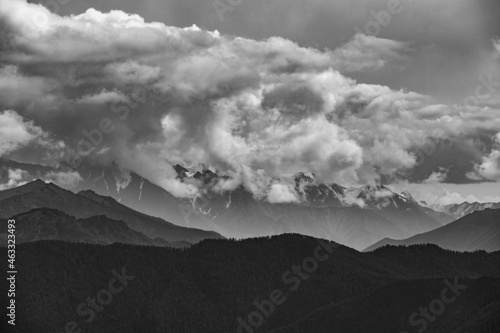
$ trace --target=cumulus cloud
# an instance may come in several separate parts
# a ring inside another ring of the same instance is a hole
[[[44,140],[42,139],[48,135],[40,128],[36,126],[32,121],[26,121],[18,114],[12,110],[8,110],[0,112],[0,156],[6,155],[6,154],[18,149],[38,139]]]
[[[482,163],[475,166],[475,172],[469,177],[473,178],[478,175],[484,179],[489,180],[496,181],[500,181],[500,132],[493,137],[494,145],[492,151],[488,155],[483,157]]]
[[[299,202],[297,195],[294,190],[290,185],[286,184],[279,183],[275,183],[270,186],[270,188],[267,199],[271,203],[286,203]]]
[[[419,167],[419,154],[432,139],[464,137],[473,140],[484,137],[483,132],[500,132],[500,120],[495,109],[484,107],[440,104],[428,96],[373,84],[363,84],[345,75],[350,72],[377,70],[393,62],[399,63],[412,50],[409,43],[357,34],[353,40],[333,51],[304,47],[284,38],[274,37],[259,40],[223,35],[216,31],[205,31],[195,26],[179,28],[156,22],[147,22],[140,16],[119,11],[104,13],[91,9],[80,15],[62,16],[51,13],[42,6],[19,0],[3,0],[0,5],[0,15],[13,37],[13,46],[0,54],[0,58],[9,65],[3,69],[29,91],[12,102],[19,106],[17,120],[27,115],[35,119],[39,130],[46,129],[75,149],[86,137],[83,133],[97,129],[104,118],[111,119],[116,129],[110,134],[101,133],[104,144],[96,149],[97,154],[86,156],[108,163],[115,160],[125,169],[139,173],[178,196],[196,196],[199,185],[180,182],[170,166],[177,163],[185,165],[211,165],[230,176],[216,186],[216,190],[232,189],[242,185],[259,197],[267,197],[271,200],[293,200],[285,182],[274,183],[281,175],[311,171],[320,182],[345,184],[376,183],[383,177],[391,179],[403,170]],[[2,146],[5,155],[33,140],[26,129],[27,135]],[[484,156],[471,153],[465,157],[472,161]]]
[[[74,171],[73,172],[69,171],[58,171],[60,172],[51,171],[44,176],[44,180],[52,182],[64,188],[71,189],[75,188],[79,182],[83,180],[78,172]]]
[[[14,0],[5,0],[0,5],[0,17],[11,25],[15,30],[16,35],[14,40],[19,60],[27,62],[44,60],[48,62],[59,61],[101,61],[108,60],[118,57],[127,57],[136,54],[142,54],[146,55],[160,49],[165,52],[171,51],[178,47],[182,49],[182,45],[175,42],[180,40],[176,35],[177,29],[170,29],[159,23],[145,23],[143,18],[137,15],[130,15],[120,11],[112,11],[107,14],[102,13],[91,8],[83,14],[69,17],[62,17],[52,13],[43,6],[36,4],[28,4],[24,1]]]
[[[33,120],[27,120],[14,110],[6,110],[0,112],[0,157],[8,158],[11,154],[24,153],[29,156],[38,160],[38,162],[48,161],[50,163],[62,158],[67,145],[61,140],[59,140],[36,124]]]
[[[479,202],[478,198],[473,195],[469,195],[465,196],[465,197],[458,193],[445,190],[440,193],[431,193],[424,197],[428,198],[426,202],[432,202],[436,203],[441,206],[453,204],[460,204],[464,202],[470,202],[468,203]]]
[[[0,183],[0,190],[3,190],[20,186],[26,183],[32,179],[29,178],[29,174],[27,171],[19,169],[8,169],[6,173],[7,173],[6,177],[1,177],[3,182],[4,183]]]
[[[438,171],[432,172],[430,176],[425,180],[424,179],[423,183],[434,184],[441,183],[445,181],[447,177],[448,171],[447,169],[442,168]]]
[[[343,199],[343,203],[349,206],[358,206],[362,208],[364,208],[366,205],[365,201],[362,199],[357,197],[359,194],[359,192],[355,191],[347,191],[344,196]]]

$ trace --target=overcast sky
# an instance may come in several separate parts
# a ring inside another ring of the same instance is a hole
[[[47,8],[21,0],[0,0],[0,28],[2,35],[0,57],[0,156],[25,162],[54,164],[76,151],[97,163],[119,162],[123,169],[135,171],[179,196],[193,195],[197,188],[177,182],[169,164],[190,165],[207,164],[232,175],[221,189],[230,189],[242,184],[257,196],[263,195],[278,178],[301,171],[314,173],[321,182],[334,182],[349,186],[378,183],[389,184],[397,189],[410,189],[422,199],[437,201],[500,200],[500,95],[500,2],[496,0],[295,0],[92,0],[66,0],[36,1]],[[98,143],[89,147],[85,131]]]

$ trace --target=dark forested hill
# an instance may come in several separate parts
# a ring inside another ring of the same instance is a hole
[[[140,245],[152,245],[159,246],[178,245],[176,244],[170,244],[163,239],[159,237],[152,239],[139,232],[130,229],[125,222],[118,220],[110,219],[105,216],[94,216],[83,219],[77,219],[58,210],[47,208],[39,208],[12,217],[16,222],[16,242],[19,243],[31,242],[41,240],[59,240],[73,242],[108,245],[114,243],[118,243]],[[7,235],[7,225],[3,225],[0,234]]]
[[[436,246],[386,247],[365,254],[342,246],[298,235],[284,235],[275,237],[244,240],[206,240],[188,249],[179,249],[116,244],[105,246],[44,241],[19,245],[17,249],[18,280],[16,332],[65,332],[65,326],[87,332],[169,332],[173,333],[208,332],[218,333],[227,332],[414,332],[426,325],[425,332],[493,332],[498,326],[497,314],[500,310],[500,252],[457,253],[443,250]],[[421,308],[429,308],[430,303],[439,314],[427,319],[419,312]],[[450,302],[439,308],[442,296]],[[1,269],[6,271],[6,261],[2,261]]]
[[[192,243],[208,238],[222,238],[218,233],[178,226],[158,218],[138,212],[119,203],[114,198],[100,196],[90,191],[77,194],[59,187],[51,183],[47,183],[37,180],[15,188],[0,191],[0,218],[7,218],[39,208],[48,208],[57,209],[77,218],[87,218],[102,215],[112,219],[124,221],[131,229],[140,232],[153,239],[160,237],[169,242],[186,241]]]

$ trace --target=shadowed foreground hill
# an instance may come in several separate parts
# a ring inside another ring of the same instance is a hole
[[[443,250],[436,246],[386,247],[366,254],[332,243],[319,244],[316,239],[295,235],[285,235],[276,237],[244,240],[206,240],[188,249],[131,246],[118,244],[104,246],[46,241],[23,244],[17,247],[18,282],[16,332],[64,332],[64,327],[73,321],[84,332],[136,332],[209,333],[238,332],[237,317],[247,319],[257,308],[252,303],[270,299],[272,291],[281,290],[280,302],[253,332],[416,332],[420,326],[411,326],[407,320],[412,314],[441,296],[445,279],[467,286],[434,322],[429,322],[425,332],[494,332],[499,323],[497,317],[500,307],[500,252],[457,253]],[[121,286],[109,282],[116,277],[115,273],[135,277],[126,281],[126,286],[98,311],[91,322],[84,322],[92,317],[87,304],[87,297],[109,301],[104,290]],[[310,273],[301,268],[300,274],[291,267],[306,263]],[[310,261],[315,254],[325,261]],[[76,309],[83,303],[80,311],[88,311],[79,316]],[[6,270],[6,261],[2,261],[1,269]],[[239,333],[251,331],[241,327]],[[7,288],[5,279],[1,287]]]
[[[105,216],[94,216],[83,219],[77,219],[62,212],[54,209],[44,208],[39,208],[12,217],[16,222],[15,227],[16,244],[44,240],[61,240],[63,241],[107,245],[114,243],[119,243],[137,245],[174,246],[188,246],[188,243],[169,243],[161,238],[152,239],[139,232],[130,229],[125,222],[118,220],[110,219]],[[5,236],[3,240],[7,239],[7,225],[5,224],[0,231]]]
[[[387,245],[406,246],[420,244],[435,244],[444,249],[456,251],[472,251],[483,250],[491,252],[500,250],[500,209],[487,209],[472,213],[458,220],[440,228],[402,240],[396,240],[387,238],[380,241],[365,249],[365,252]]]
[[[39,208],[49,208],[56,209],[79,219],[102,215],[115,220],[122,220],[133,230],[140,232],[153,239],[160,237],[170,242],[186,241],[192,243],[209,238],[222,238],[218,233],[178,226],[160,219],[133,210],[119,203],[112,198],[98,195],[91,191],[85,191],[77,194],[63,189],[51,183],[47,184],[40,179],[16,188],[0,191],[0,218],[7,218]]]

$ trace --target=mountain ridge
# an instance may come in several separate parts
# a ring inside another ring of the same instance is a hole
[[[104,215],[112,219],[124,221],[132,229],[143,233],[154,240],[157,236],[163,238],[168,242],[185,241],[194,243],[206,238],[218,238],[222,237],[217,233],[179,226],[155,217],[149,216],[125,206],[110,198],[101,198],[100,202],[78,194],[63,189],[52,183],[48,184],[40,180],[39,180],[11,189],[0,191],[0,218],[7,218],[37,208],[51,208],[60,210],[69,215],[79,218],[87,218],[99,215]]]
[[[386,238],[364,249],[363,252],[369,252],[386,245],[399,246],[406,246],[420,244],[435,244],[445,249],[464,252],[469,251],[484,250],[489,252],[500,251],[500,209],[486,209],[481,211],[477,211],[467,215],[460,219],[437,229],[401,240],[395,240],[390,238]]]
[[[200,194],[195,198],[188,199],[178,198],[134,172],[124,172],[114,162],[110,168],[94,166],[83,163],[78,169],[83,180],[75,189],[80,196],[96,199],[107,205],[114,205],[111,198],[137,211],[169,221],[180,226],[215,232],[225,237],[239,238],[256,237],[290,232],[299,233],[315,237],[325,237],[361,250],[385,237],[403,239],[424,232],[438,228],[452,221],[452,217],[445,213],[435,211],[417,202],[409,194],[398,194],[382,185],[347,188],[337,184],[317,184],[313,174],[297,173],[291,179],[293,188],[301,199],[297,202],[285,203],[269,203],[266,198],[257,198],[241,185],[232,191],[216,192],[212,190],[214,183],[227,178],[227,176],[209,167],[202,166],[190,170],[180,165],[171,166],[177,174],[179,181],[196,182],[200,185]],[[111,197],[107,201],[95,195]],[[355,236],[355,230],[359,230],[359,235]],[[85,191],[92,190],[96,195]]]
[[[48,208],[38,208],[10,217],[16,221],[16,239],[17,243],[23,243],[44,240],[56,240],[106,245],[118,243],[137,245],[164,246],[170,246],[172,245],[160,237],[152,239],[141,233],[130,229],[126,223],[120,220],[110,219],[103,215],[92,216],[87,218],[78,219],[56,209]]]

